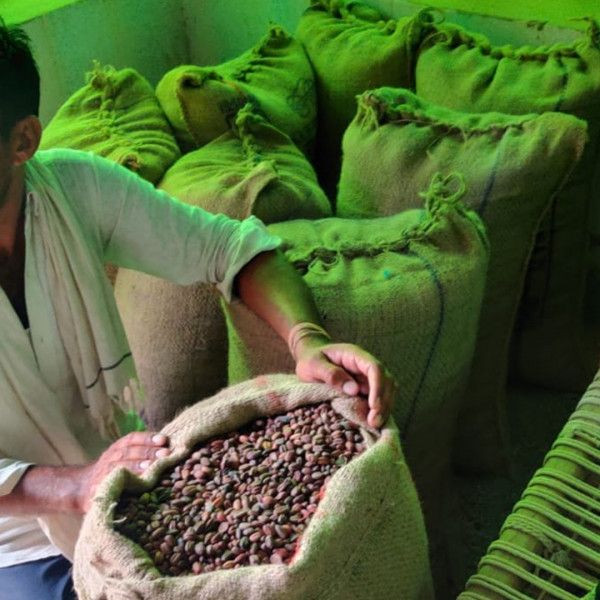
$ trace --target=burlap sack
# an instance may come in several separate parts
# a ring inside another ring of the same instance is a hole
[[[156,183],[172,163],[181,155],[169,124],[157,100],[152,88],[145,78],[133,69],[117,70],[110,66],[102,68],[97,66],[87,77],[87,84],[72,95],[58,111],[43,132],[40,148],[46,149],[62,147],[90,151],[127,167],[152,183]]]
[[[160,184],[161,188],[171,191],[184,202],[200,206],[213,213],[222,213],[240,220],[254,214],[267,224],[297,218],[323,218],[331,215],[331,205],[318,184],[314,170],[307,158],[294,144],[288,136],[264,119],[252,105],[248,103],[233,119],[232,128],[205,146],[182,157],[165,175]]]
[[[288,134],[303,151],[309,152],[315,135],[316,123],[316,101],[313,72],[302,45],[280,27],[274,25],[255,47],[234,59],[216,66],[203,66],[182,65],[168,72],[159,83],[156,89],[157,96],[174,129],[181,146],[187,151],[197,148],[211,141],[228,130],[230,121],[243,106],[250,102],[259,110],[279,129]]]
[[[436,179],[429,191],[426,210],[409,211],[382,219],[364,220],[327,219],[316,221],[300,220],[268,226],[271,232],[282,237],[285,255],[302,275],[311,290],[324,323],[334,340],[357,343],[384,362],[396,379],[400,390],[393,413],[402,435],[405,452],[424,508],[438,588],[445,589],[447,549],[443,524],[446,480],[457,409],[469,374],[487,265],[488,248],[480,222],[474,214],[465,212],[457,199],[461,191],[452,196],[444,180]],[[272,330],[239,302],[227,306],[230,351],[229,366],[230,384],[262,373],[294,371],[294,363],[285,344]]]
[[[513,351],[513,374],[526,382],[555,389],[584,391],[596,371],[600,352],[600,310],[598,300],[600,288],[600,204],[598,187],[600,144],[600,29],[592,21],[587,35],[571,43],[538,48],[493,47],[487,39],[451,25],[440,25],[425,40],[420,50],[416,71],[416,92],[426,99],[446,107],[467,112],[499,111],[511,114],[541,113],[551,111],[565,112],[588,121],[590,140],[578,166],[556,199],[541,226],[526,282]]]
[[[137,271],[121,269],[115,282],[115,296],[136,363],[138,373],[146,395],[145,420],[152,428],[159,428],[172,419],[178,411],[200,399],[211,396],[227,384],[227,333],[219,295],[211,284],[200,283],[184,287]],[[289,138],[267,122],[249,105],[237,114],[233,129],[202,148],[183,156],[169,169],[160,183],[159,188],[186,203],[235,218],[242,219],[254,214],[267,223],[296,218],[316,218],[331,215],[331,206],[316,182],[316,176],[308,160]]]
[[[123,491],[141,492],[151,489],[163,471],[186,458],[195,444],[212,436],[226,434],[261,416],[279,414],[303,405],[329,401],[337,411],[365,427],[355,399],[344,397],[325,385],[299,383],[294,376],[277,375],[261,378],[226,389],[210,400],[197,403],[162,430],[169,436],[174,452],[168,459],[160,459],[139,479],[121,468],[108,476],[98,489],[92,508],[85,518],[76,548],[73,571],[75,586],[81,600],[130,600],[137,597],[158,600],[305,600],[309,598],[326,598],[330,600],[429,600],[433,598],[422,515],[409,470],[404,460],[396,428],[391,419],[381,432],[363,429],[368,450],[334,474],[302,538],[297,553],[290,565],[270,565],[218,571],[197,576],[162,577],[140,547],[114,531],[112,521],[116,502]]]
[[[514,324],[528,259],[540,219],[581,155],[586,135],[586,123],[568,115],[552,113],[543,115],[511,116],[497,113],[467,114],[439,107],[405,90],[382,88],[365,94],[360,98],[358,111],[343,140],[344,157],[337,206],[339,216],[351,218],[388,215],[421,205],[416,192],[438,171],[458,170],[464,174],[467,187],[464,203],[478,213],[486,225],[491,245],[491,256],[472,372],[461,410],[455,454],[456,465],[462,470],[492,472],[506,470],[508,457],[505,405],[505,388],[511,331]]]
[[[219,293],[211,284],[198,284],[183,286],[133,270],[119,268],[114,289],[118,308],[129,342],[145,397],[143,420],[151,430],[159,429],[167,423],[182,409],[203,398],[209,397],[227,384],[227,333]]]
[[[358,2],[345,0],[311,0],[311,5],[301,16],[296,32],[298,38],[305,48],[314,70],[318,105],[316,154],[314,161],[321,184],[333,200],[340,171],[341,140],[344,131],[356,113],[356,95],[370,89],[383,86],[413,87],[416,48],[429,28],[430,16],[425,10],[414,17],[388,21],[376,10]]]

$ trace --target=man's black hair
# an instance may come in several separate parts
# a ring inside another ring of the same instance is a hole
[[[39,111],[40,85],[38,69],[30,47],[30,38],[21,28],[14,26],[7,26],[0,16],[0,137],[6,141],[9,137],[11,132],[18,121],[30,115],[38,116]]]

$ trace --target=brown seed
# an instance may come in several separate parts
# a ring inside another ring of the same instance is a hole
[[[259,541],[260,539],[261,541],[262,536],[261,532],[255,531],[257,532],[252,533],[248,538],[251,543],[254,543]]]
[[[191,567],[192,571],[193,574],[197,575],[201,573],[202,573],[202,564],[198,561],[194,561],[196,562],[193,562]]]
[[[153,531],[149,538],[152,540],[157,540],[161,538],[163,538],[166,533],[166,528],[161,526]]]

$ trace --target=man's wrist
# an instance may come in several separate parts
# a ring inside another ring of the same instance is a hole
[[[291,329],[288,335],[288,347],[293,358],[297,361],[298,357],[298,351],[300,346],[309,339],[320,339],[323,341],[327,342],[331,341],[331,337],[327,331],[321,326],[311,322],[300,322]]]

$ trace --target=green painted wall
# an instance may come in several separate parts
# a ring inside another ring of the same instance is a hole
[[[293,32],[301,14],[309,4],[308,0],[181,0],[188,33],[190,58],[194,63],[207,65],[216,64],[234,57],[253,46],[261,36],[265,34],[270,23],[275,23]]]
[[[83,0],[0,0],[0,14],[8,24],[22,23],[66,6]]]
[[[41,101],[40,114],[42,122],[46,123],[68,96],[84,85],[86,73],[93,69],[95,60],[103,65],[110,64],[117,68],[134,67],[154,84],[173,65],[179,64],[187,59],[187,46],[185,38],[183,16],[179,2],[160,0],[82,0],[27,22],[23,26],[32,39],[34,51],[41,74]]]
[[[474,13],[508,19],[513,19],[546,21],[552,24],[567,27],[579,26],[570,19],[585,16],[593,16],[600,19],[600,2],[594,0],[429,0],[426,4],[434,7],[452,9],[464,12]],[[0,14],[10,23],[22,23],[46,13],[83,0],[0,0]],[[221,3],[206,1],[214,6],[222,4],[230,15],[232,10],[246,12],[253,18],[256,8],[260,3],[256,0],[225,0]],[[275,13],[285,11],[287,2],[272,0],[266,0],[265,4],[272,8]],[[379,5],[392,4],[389,0],[382,0]],[[415,4],[424,4],[413,0],[406,0]],[[172,4],[174,0],[169,0],[168,4]],[[204,0],[194,0],[198,3]]]
[[[269,23],[276,23],[293,32],[301,14],[309,4],[309,0],[0,0],[0,13],[9,22],[21,22],[32,39],[42,78],[42,122],[46,123],[68,96],[84,84],[86,72],[92,69],[95,60],[118,68],[131,67],[136,69],[154,85],[170,69],[183,63],[209,65],[230,59],[254,45],[265,33]],[[493,44],[542,45],[571,40],[579,34],[572,26],[584,27],[581,23],[568,21],[569,17],[593,13],[600,17],[600,0],[503,0],[362,0],[380,9],[391,18],[411,15],[424,6],[455,7],[463,10],[447,9],[446,19],[488,36]],[[531,19],[553,21],[541,30],[526,24]],[[522,18],[515,20],[486,16],[485,13]]]
[[[585,28],[585,25],[571,19],[591,16],[600,19],[600,2],[595,0],[449,0],[429,0],[427,4],[434,7],[452,9],[460,11],[492,16],[505,19],[517,19],[527,21],[536,20],[564,27],[575,27],[581,29]]]

